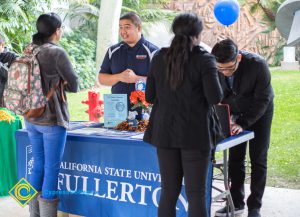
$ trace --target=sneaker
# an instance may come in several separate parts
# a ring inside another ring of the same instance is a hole
[[[227,215],[227,206],[224,207],[216,211],[215,214],[216,217],[226,217]],[[235,208],[234,213],[234,215],[241,214],[244,212],[244,208]],[[230,213],[230,209],[229,207],[229,211]]]
[[[252,209],[248,210],[248,217],[261,217],[260,213],[260,209]]]

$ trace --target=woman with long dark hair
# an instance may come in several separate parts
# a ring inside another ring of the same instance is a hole
[[[54,13],[48,13],[40,15],[36,23],[37,32],[33,37],[32,50],[28,49],[24,52],[34,52],[37,48],[39,51],[36,56],[39,63],[41,74],[43,92],[46,96],[51,90],[55,90],[52,96],[48,101],[44,112],[40,117],[25,119],[25,123],[33,153],[34,162],[32,172],[29,181],[32,186],[40,193],[30,201],[30,208],[29,209],[31,217],[57,217],[57,206],[58,202],[57,193],[58,174],[66,140],[66,131],[69,121],[69,114],[65,91],[73,92],[77,92],[78,86],[78,78],[74,71],[66,52],[61,48],[57,44],[61,38],[63,29],[62,22],[59,16]]]
[[[171,43],[170,47],[161,49],[159,53],[153,58],[147,80],[146,93],[146,100],[153,105],[148,127],[144,137],[145,141],[157,147],[157,152],[161,176],[161,193],[158,211],[158,217],[176,217],[176,203],[180,194],[183,177],[188,203],[188,217],[207,217],[207,212],[205,198],[206,179],[208,171],[208,167],[210,159],[212,143],[209,129],[211,111],[212,105],[216,104],[220,102],[223,94],[220,86],[214,57],[199,46],[203,27],[201,19],[195,14],[191,13],[184,13],[177,16],[174,20],[172,26],[172,30],[175,35]]]

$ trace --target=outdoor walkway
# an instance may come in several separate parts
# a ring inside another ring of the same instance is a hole
[[[263,200],[262,217],[299,217],[300,215],[299,203],[300,199],[300,190],[285,189],[279,188],[267,187],[265,191],[264,199]],[[16,202],[15,202],[13,198],[9,197],[2,197],[0,200],[0,217],[29,217],[28,206],[23,208]],[[223,204],[216,203],[212,205],[213,214],[215,210],[216,210],[222,207]],[[246,192],[248,195],[249,189],[249,184],[246,187]],[[241,217],[247,217],[247,212],[245,212]],[[63,215],[60,213],[59,217],[66,217],[69,215]],[[140,215],[135,217],[141,217]]]

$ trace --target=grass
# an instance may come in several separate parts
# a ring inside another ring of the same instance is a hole
[[[67,95],[69,107],[70,117],[71,115],[71,121],[88,121],[89,118],[87,113],[85,112],[88,108],[88,106],[87,104],[83,104],[82,101],[87,100],[88,100],[88,90],[84,91],[82,91],[78,93],[68,93]],[[111,93],[110,88],[102,88],[100,89],[94,90],[100,92],[100,99],[103,99],[103,94]]]
[[[300,189],[300,89],[300,71],[286,71],[274,70],[272,73],[272,83],[275,94],[274,104],[275,102],[275,110],[272,128],[271,142],[268,159],[268,185],[275,186],[279,186]]]
[[[300,71],[281,71],[278,69],[271,69],[272,75],[272,83],[275,94],[275,110],[272,128],[271,141],[268,158],[268,177],[267,186],[284,187],[298,189],[300,189],[300,89]],[[88,106],[80,102],[87,99],[87,91],[83,91],[76,94],[68,94],[68,99],[71,116],[71,120],[88,120],[88,115],[84,112]],[[100,89],[101,95],[111,91],[107,89]]]

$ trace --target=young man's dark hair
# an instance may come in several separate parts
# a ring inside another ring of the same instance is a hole
[[[140,27],[142,24],[142,22],[140,18],[136,13],[133,12],[130,12],[123,14],[120,18],[119,20],[125,20],[123,19],[130,20],[136,27]]]
[[[235,60],[239,52],[238,50],[238,46],[235,44],[233,40],[229,39],[225,39],[217,43],[213,48],[211,52],[216,58],[217,62],[222,63],[227,63]]]

